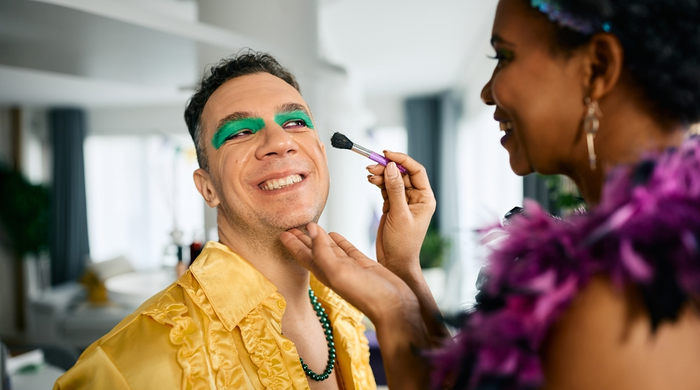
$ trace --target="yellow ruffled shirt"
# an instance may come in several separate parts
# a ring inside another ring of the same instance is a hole
[[[107,334],[86,349],[74,367],[57,380],[54,389],[256,389],[309,389],[308,382],[299,360],[295,345],[281,333],[281,321],[286,305],[285,299],[277,292],[277,288],[248,262],[224,245],[210,241],[185,275],[166,289],[150,299]],[[312,276],[310,285],[327,312],[332,325],[337,357],[336,369],[343,389],[375,389],[376,385],[369,363],[369,348],[361,320],[363,315]]]

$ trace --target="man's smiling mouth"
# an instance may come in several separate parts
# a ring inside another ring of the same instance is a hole
[[[260,189],[268,191],[280,189],[302,181],[305,178],[301,175],[297,174],[293,174],[288,176],[284,178],[276,179],[272,179],[259,184]]]

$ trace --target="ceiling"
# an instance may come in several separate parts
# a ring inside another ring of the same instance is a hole
[[[229,30],[197,22],[193,0],[1,0],[0,5],[0,104],[67,105],[97,106],[159,104],[184,104],[192,86],[201,73],[197,54],[214,47],[227,52],[245,47],[275,47]],[[368,96],[422,94],[475,83],[481,84],[493,65],[486,58],[491,23],[497,0],[317,0],[319,47],[322,58],[345,69],[362,93]],[[175,8],[162,7],[171,3]]]
[[[449,88],[464,81],[464,72],[470,69],[493,66],[487,59],[491,27],[497,0],[329,0],[320,3],[319,18],[319,33],[322,53],[331,61],[347,68],[368,95],[401,95],[430,92]]]

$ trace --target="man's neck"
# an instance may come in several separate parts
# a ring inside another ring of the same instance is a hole
[[[270,232],[263,233],[257,232],[246,232],[231,228],[225,221],[219,221],[219,241],[249,262],[272,283],[277,287],[278,291],[287,301],[287,308],[285,312],[285,317],[293,317],[298,313],[309,309],[308,289],[310,278],[310,273],[296,261],[281,243],[277,234]]]
[[[315,368],[317,372],[322,372],[325,365],[326,357],[329,352],[323,328],[311,304],[308,292],[310,277],[310,272],[298,264],[282,244],[279,239],[279,233],[273,232],[248,232],[233,228],[220,218],[219,223],[219,238],[221,243],[225,245],[248,261],[262,274],[277,287],[278,291],[284,298],[287,304],[281,323],[281,328],[283,335],[293,342],[301,356],[305,357],[305,363]],[[337,382],[339,376],[334,372],[329,381],[309,383],[311,389],[339,389]]]

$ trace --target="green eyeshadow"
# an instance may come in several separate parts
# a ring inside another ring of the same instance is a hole
[[[245,118],[243,119],[233,120],[226,123],[218,129],[212,139],[212,145],[218,150],[226,141],[230,137],[235,135],[244,130],[249,130],[254,133],[256,133],[265,127],[264,119],[260,118]]]
[[[276,114],[274,120],[278,125],[283,126],[287,121],[294,120],[302,120],[306,123],[306,127],[311,128],[309,129],[314,129],[313,123],[311,119],[305,111],[299,110],[294,111],[286,112]]]

